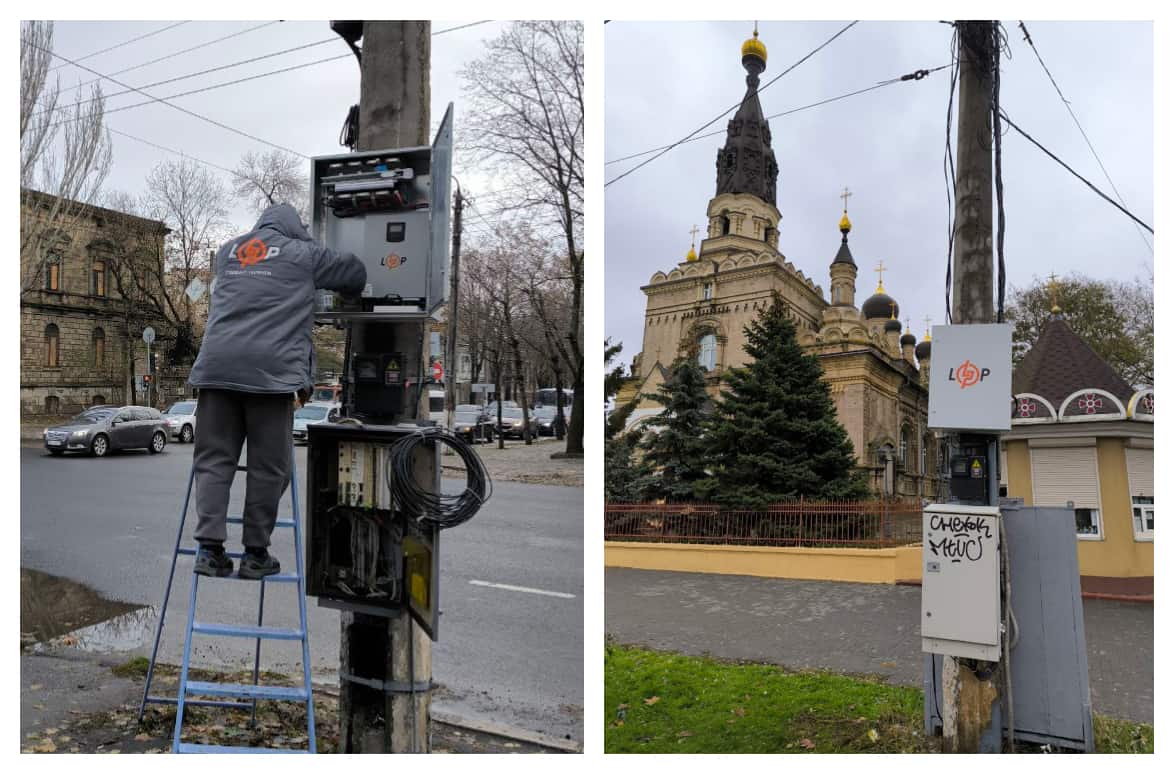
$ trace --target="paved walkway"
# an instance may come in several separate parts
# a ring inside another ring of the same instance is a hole
[[[772,663],[792,668],[818,668],[838,672],[887,676],[893,682],[921,687],[920,589],[915,587],[787,580],[751,577],[606,568],[605,575],[605,630],[619,642],[695,655],[708,654],[725,659]],[[1099,714],[1153,723],[1153,605],[1102,600],[1083,601],[1093,709]]]

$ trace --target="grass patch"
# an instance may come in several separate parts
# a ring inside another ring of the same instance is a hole
[[[111,667],[113,674],[119,677],[128,678],[145,678],[149,667],[149,660],[145,657],[134,657],[122,664]]]
[[[922,692],[873,680],[819,672],[791,672],[775,666],[733,663],[608,644],[605,657],[605,753],[643,753],[924,752],[933,749],[922,733]]]
[[[922,691],[866,677],[853,677],[818,671],[793,672],[777,666],[723,661],[707,657],[692,657],[608,643],[605,652],[605,753],[845,753],[856,752],[889,753],[937,752],[940,741],[924,736]],[[1094,736],[1098,753],[1154,753],[1154,726],[1095,715]],[[1023,745],[1022,752],[1038,751]]]

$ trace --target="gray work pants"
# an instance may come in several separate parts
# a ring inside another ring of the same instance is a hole
[[[226,519],[231,487],[240,457],[243,443],[248,439],[248,451],[245,504],[243,514],[243,545],[249,548],[267,548],[277,517],[278,503],[289,483],[291,458],[293,395],[258,394],[216,389],[200,389],[197,406],[198,422],[194,450],[197,522],[195,537],[201,543],[223,543],[226,539]]]

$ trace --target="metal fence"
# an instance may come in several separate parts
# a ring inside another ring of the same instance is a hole
[[[880,548],[920,543],[922,533],[922,505],[920,501],[887,500],[865,501],[817,501],[797,500],[779,503],[760,510],[727,509],[707,504],[609,503],[605,505],[604,540],[615,541],[729,545]]]

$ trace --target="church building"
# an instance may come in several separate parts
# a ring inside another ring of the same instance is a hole
[[[847,242],[852,226],[847,213],[848,190],[843,191],[844,211],[839,223],[840,241],[828,268],[830,296],[780,251],[776,186],[779,169],[772,147],[772,135],[758,96],[759,76],[766,70],[767,52],[757,33],[741,47],[747,87],[741,106],[728,124],[725,144],[717,152],[715,194],[708,204],[705,238],[691,247],[684,260],[667,271],[656,271],[642,290],[647,297],[642,352],[633,360],[633,376],[617,396],[617,404],[637,400],[632,426],[661,410],[660,405],[642,396],[658,391],[670,364],[688,348],[696,345],[712,397],[718,396],[723,371],[746,364],[744,327],[770,304],[775,292],[786,302],[801,345],[819,358],[841,422],[854,445],[858,466],[867,472],[872,489],[877,495],[932,498],[938,494],[942,451],[927,427],[930,344],[928,333],[920,344],[907,328],[902,336],[898,302],[884,291],[881,263],[875,292],[856,306],[857,265]]]

